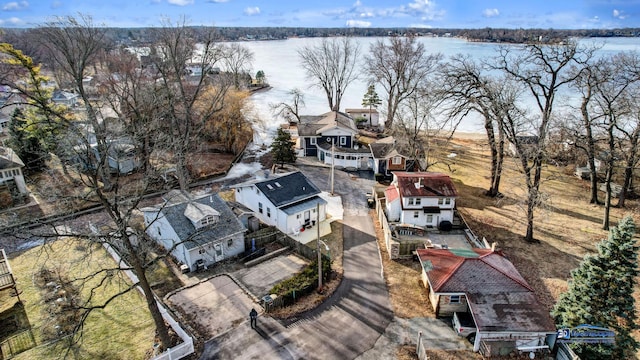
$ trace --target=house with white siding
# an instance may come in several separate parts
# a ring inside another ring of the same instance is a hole
[[[431,228],[439,227],[445,222],[453,223],[457,192],[449,176],[445,174],[433,172],[393,172],[393,179],[390,185],[385,191],[386,205],[385,210],[388,221],[403,224],[407,224],[420,227]]]
[[[243,254],[245,250],[244,237],[246,229],[241,223],[226,203],[216,194],[194,197],[189,194],[174,190],[164,196],[165,201],[158,205],[141,209],[143,213],[146,227],[146,233],[159,244],[169,251],[179,262],[185,265],[192,271],[207,267],[226,259]]]
[[[261,222],[277,228],[285,234],[294,234],[305,228],[312,227],[326,219],[326,213],[327,201],[319,196],[321,192],[313,183],[300,172],[292,172],[281,174],[271,174],[266,177],[230,186],[235,190],[235,201],[250,209]]]
[[[9,147],[0,147],[0,185],[15,186],[20,194],[27,194],[28,192],[23,173],[24,163],[16,153]]]

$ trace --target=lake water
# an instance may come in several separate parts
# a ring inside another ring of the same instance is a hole
[[[297,51],[302,48],[322,42],[322,38],[293,38],[288,40],[240,42],[254,53],[253,77],[257,71],[263,70],[272,89],[254,94],[251,99],[253,109],[252,116],[257,123],[256,142],[261,143],[268,140],[282,121],[273,117],[269,105],[281,102],[290,102],[291,96],[287,93],[294,88],[301,89],[305,96],[305,106],[300,113],[304,115],[318,115],[330,110],[324,92],[319,88],[312,85],[313,81],[308,79],[300,64],[300,60]],[[489,59],[497,54],[498,44],[471,42],[456,38],[440,38],[422,37],[417,40],[423,44],[428,52],[443,54],[445,58],[458,54],[467,54],[476,59]],[[603,54],[623,51],[640,51],[640,40],[636,38],[598,38],[580,40],[585,43],[595,42],[604,45],[599,52]],[[349,85],[343,98],[340,111],[346,108],[361,108],[362,99],[367,89],[367,81],[363,74],[362,79],[354,81]],[[481,120],[475,116],[470,116],[462,121],[458,131],[471,132],[484,132]],[[368,52],[371,44],[380,38],[368,37],[352,38],[359,43],[362,57]],[[383,99],[383,91],[379,86],[376,91]]]

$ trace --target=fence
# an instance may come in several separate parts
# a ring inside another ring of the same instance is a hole
[[[151,359],[154,360],[177,360],[187,356],[194,352],[194,347],[193,340],[182,328],[178,322],[174,320],[170,313],[168,311],[160,302],[156,300],[156,304],[163,318],[183,341],[183,343],[168,349],[163,353]],[[130,268],[115,250],[107,243],[103,243],[104,246],[107,251],[121,268]],[[124,270],[125,273],[135,285],[140,281],[135,274],[130,270]],[[143,290],[138,285],[137,289],[144,295]]]
[[[416,348],[416,353],[419,360],[428,360],[428,357],[426,351],[426,347],[422,338],[422,333],[420,330],[418,333],[418,338]]]
[[[18,354],[22,352],[30,349],[36,346],[35,339],[33,333],[31,329],[27,329],[8,338],[4,340],[0,343],[0,359],[9,359]]]

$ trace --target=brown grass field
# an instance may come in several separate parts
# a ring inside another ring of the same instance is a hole
[[[576,268],[586,254],[595,253],[597,243],[609,234],[602,229],[603,206],[589,204],[589,182],[573,176],[574,166],[561,167],[549,165],[545,167],[541,190],[547,197],[547,203],[536,211],[534,234],[539,243],[531,244],[524,241],[526,228],[525,189],[523,176],[518,170],[517,160],[507,157],[500,190],[505,196],[499,200],[482,195],[489,186],[490,166],[490,155],[484,137],[480,136],[459,136],[437,150],[437,163],[428,170],[446,173],[452,178],[458,191],[457,208],[473,232],[480,238],[486,238],[490,243],[495,242],[535,290],[539,300],[550,310],[560,294],[567,289],[567,280],[572,269]],[[395,315],[401,317],[433,316],[428,300],[426,290],[420,283],[418,264],[410,261],[390,261],[383,246],[381,246],[386,276]],[[623,216],[632,215],[637,223],[640,218],[637,200],[627,201],[626,208],[612,208],[610,217],[612,228]],[[634,297],[639,309],[639,293],[636,286]],[[453,354],[446,356],[440,354],[437,358],[461,358]],[[404,350],[401,359],[410,359]],[[640,341],[640,331],[635,331],[635,337]],[[604,193],[600,192],[599,199],[604,201]],[[456,157],[446,157],[454,152]]]

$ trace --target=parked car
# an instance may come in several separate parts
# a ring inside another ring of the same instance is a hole
[[[476,335],[477,328],[471,313],[462,313],[454,312],[452,323],[453,327],[456,332],[458,336],[464,337],[474,344]]]

